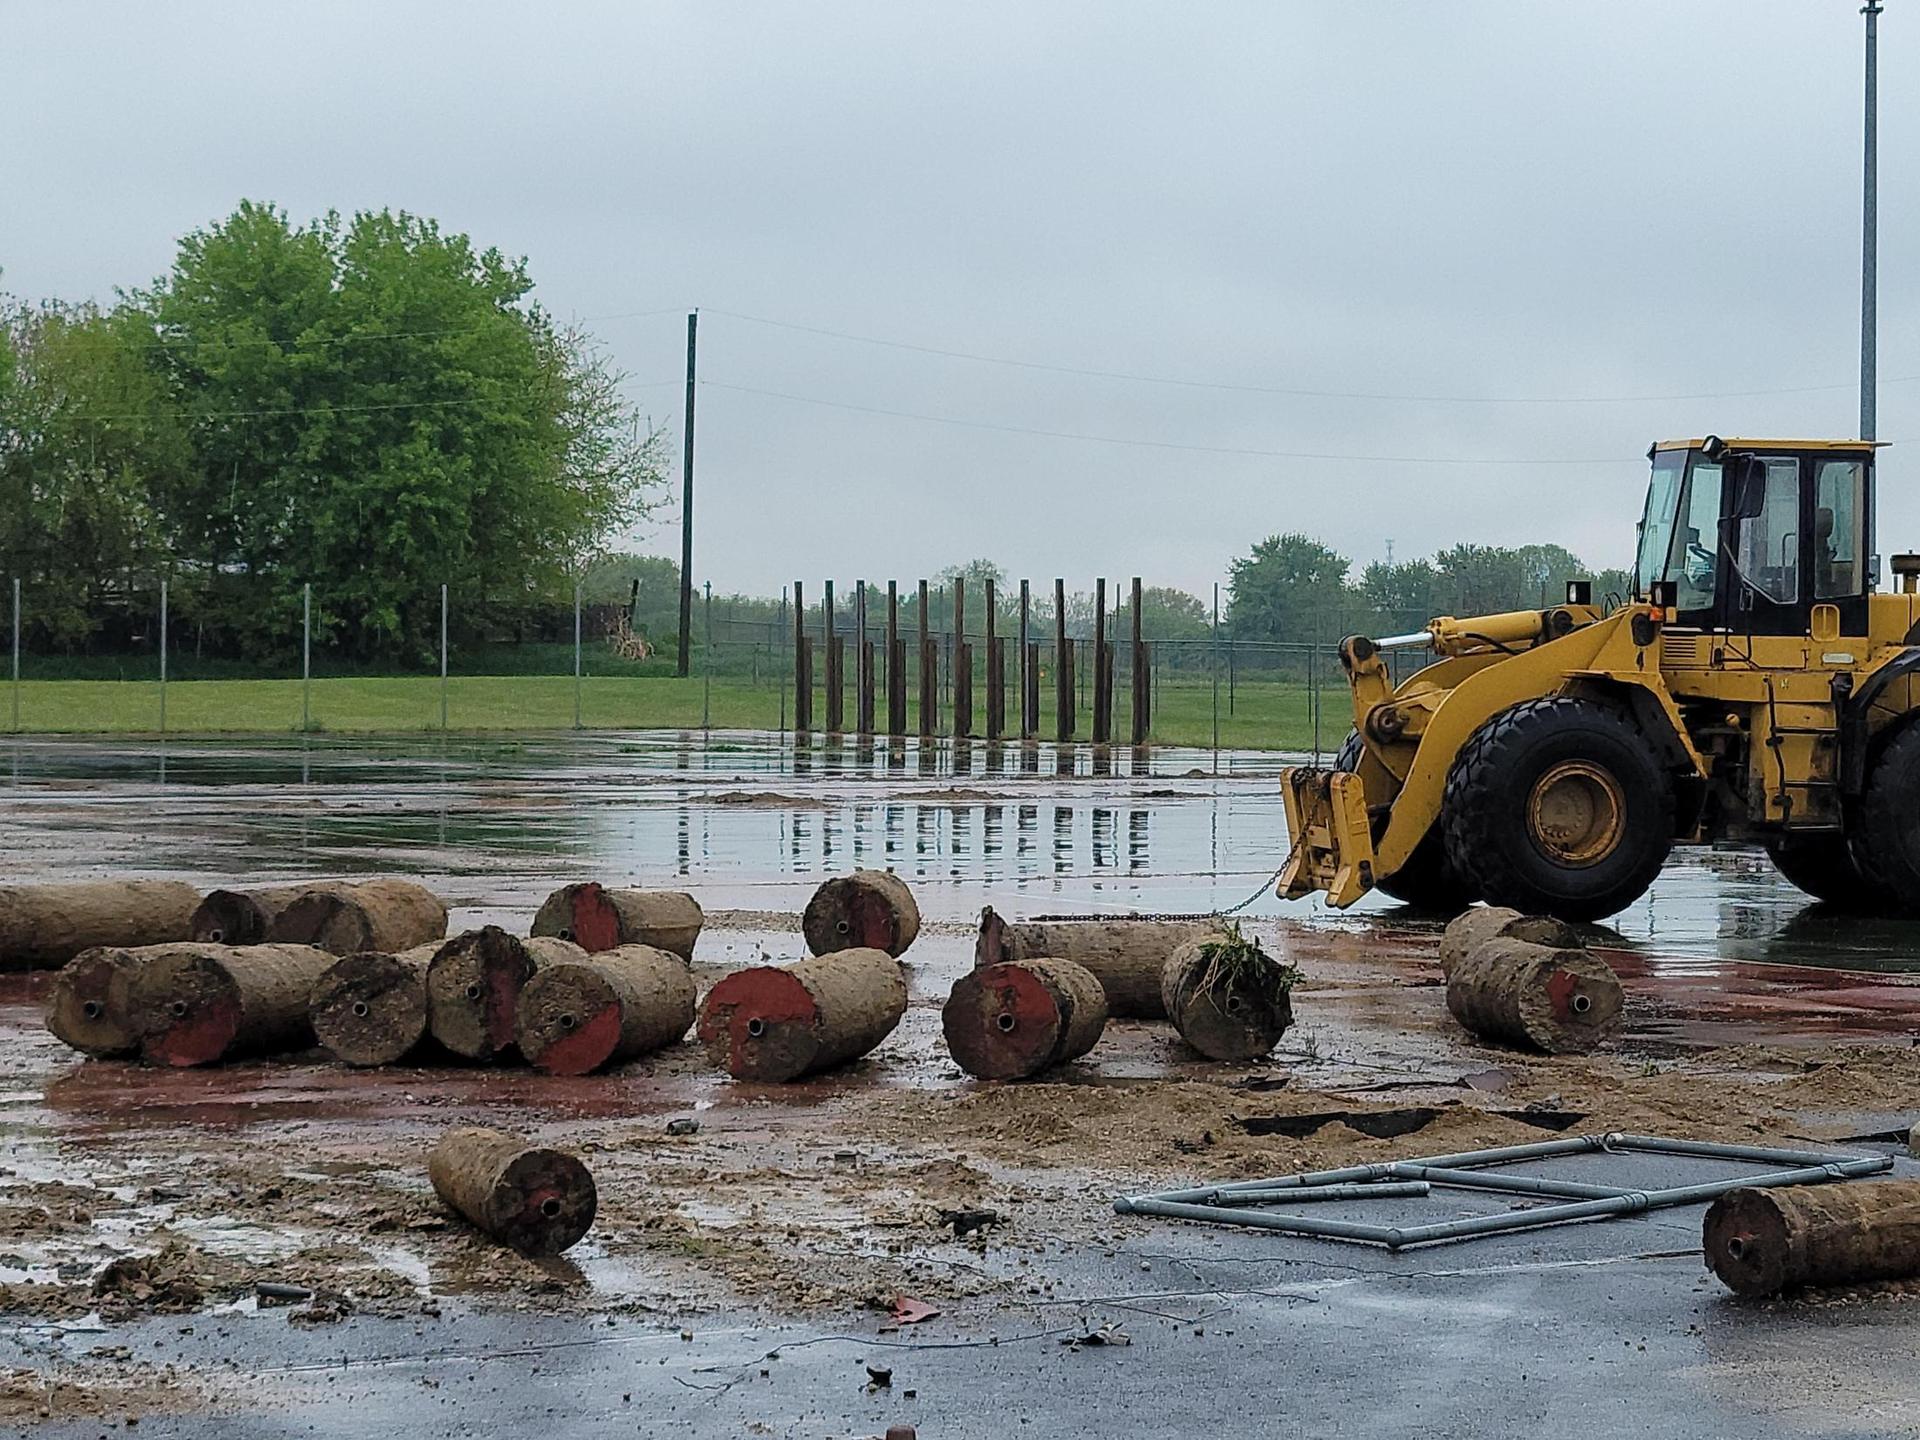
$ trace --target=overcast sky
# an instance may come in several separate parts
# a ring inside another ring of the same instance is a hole
[[[1857,0],[1266,3],[606,4],[157,5],[5,0],[0,285],[19,294],[101,298],[164,271],[178,236],[252,197],[306,218],[329,208],[405,207],[528,258],[543,303],[601,335],[650,411],[678,431],[686,308],[702,307],[696,574],[724,592],[856,576],[914,578],[977,555],[1037,580],[1138,574],[1205,594],[1255,538],[1291,528],[1317,534],[1360,563],[1461,542],[1562,542],[1598,566],[1628,560],[1650,439],[1686,433],[1853,435],[1857,423],[1861,42]],[[1882,460],[1881,550],[1920,548],[1920,359],[1914,154],[1920,143],[1920,9],[1895,2],[1881,24],[1881,437],[1907,442]],[[641,545],[678,553],[670,515]],[[1027,368],[865,341],[1029,362]]]

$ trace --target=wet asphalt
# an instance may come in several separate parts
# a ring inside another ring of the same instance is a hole
[[[111,1342],[143,1361],[196,1364],[253,1399],[219,1414],[143,1415],[136,1433],[167,1436],[742,1435],[860,1437],[909,1423],[924,1437],[1294,1435],[1759,1437],[1920,1435],[1920,1386],[1912,1362],[1920,1312],[1897,1296],[1761,1305],[1732,1299],[1702,1268],[1698,1207],[1405,1252],[1116,1215],[1107,1245],[1052,1252],[1044,1264],[1054,1290],[893,1329],[874,1311],[802,1322],[756,1313],[721,1317],[541,1315],[443,1302],[439,1316],[295,1328],[278,1311],[201,1315],[94,1330],[0,1323],[0,1365],[32,1366]],[[968,920],[984,901],[1016,912],[1211,909],[1257,893],[1284,851],[1274,756],[1181,753],[931,750],[790,749],[755,737],[589,736],[497,741],[23,741],[0,750],[0,870],[20,880],[107,871],[228,880],[396,870],[428,876],[457,902],[456,924],[522,912],[562,878],[687,878],[710,906],[795,910],[823,875],[856,864],[889,864],[909,877],[929,917]],[[1685,973],[1728,960],[1853,969],[1920,969],[1909,926],[1864,926],[1822,915],[1749,852],[1683,855],[1647,898],[1611,921],[1623,949]],[[1670,1184],[1677,1162],[1585,1156],[1560,1167],[1611,1165],[1609,1183]],[[96,1420],[43,1423],[35,1436],[129,1433]],[[1336,928],[1398,923],[1390,913],[1315,917]],[[1267,895],[1249,913],[1283,912]]]

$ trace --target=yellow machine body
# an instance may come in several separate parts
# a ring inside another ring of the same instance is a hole
[[[1282,780],[1292,846],[1278,890],[1289,899],[1319,893],[1344,907],[1404,869],[1442,819],[1454,762],[1482,726],[1518,705],[1556,695],[1595,701],[1628,720],[1677,790],[1673,841],[1768,840],[1845,831],[1867,758],[1880,735],[1916,712],[1920,603],[1911,573],[1901,594],[1862,593],[1837,603],[1812,601],[1793,614],[1769,599],[1763,621],[1777,633],[1743,633],[1738,594],[1717,610],[1679,608],[1678,582],[1710,590],[1714,563],[1744,585],[1785,583],[1746,573],[1695,527],[1684,540],[1695,582],[1652,581],[1647,593],[1606,613],[1589,602],[1470,618],[1439,617],[1416,638],[1437,658],[1397,684],[1390,677],[1385,643],[1352,636],[1342,645],[1358,745],[1348,742],[1348,771],[1290,768]],[[1850,568],[1809,547],[1827,589],[1835,576],[1862,575],[1870,528],[1872,447],[1859,442],[1683,441],[1654,447],[1655,463],[1686,477],[1688,463],[1723,473],[1738,463],[1741,492],[1725,504],[1752,509],[1766,499],[1755,473],[1784,477],[1789,459],[1834,491],[1824,456],[1853,466],[1864,518]],[[1577,755],[1523,801],[1525,822],[1562,847],[1559,859],[1578,863],[1580,846],[1608,843],[1609,777],[1582,773]],[[1834,527],[1830,508],[1812,508],[1813,529]],[[1716,521],[1732,537],[1752,517]],[[1781,521],[1781,553],[1801,542]],[[1734,457],[1710,467],[1702,454]],[[1787,516],[1784,483],[1776,511]]]

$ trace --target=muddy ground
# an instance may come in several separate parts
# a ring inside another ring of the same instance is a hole
[[[77,1059],[39,1026],[44,975],[0,976],[0,1330],[0,1420],[27,1425],[220,1416],[243,1434],[311,1387],[280,1349],[366,1325],[433,1350],[490,1316],[561,1328],[632,1327],[665,1337],[804,1325],[901,1345],[927,1338],[1139,1322],[1139,1299],[1088,1304],[1083,1264],[1153,1268],[1153,1245],[1240,1245],[1197,1229],[1113,1214],[1116,1194],[1604,1131],[1891,1150],[1920,1100],[1920,989],[1898,972],[1915,957],[1900,926],[1864,930],[1818,915],[1749,855],[1691,855],[1601,941],[1629,989],[1629,1023],[1617,1046],[1581,1060],[1526,1057],[1468,1042],[1445,1015],[1433,924],[1389,908],[1336,917],[1256,899],[1246,929],[1302,973],[1293,1026],[1274,1055],[1253,1066],[1200,1061],[1164,1026],[1115,1021],[1091,1056],[1034,1084],[969,1082],[944,1056],[937,1007],[971,958],[972,920],[984,903],[1013,915],[1210,910],[1256,895],[1284,849],[1271,779],[1251,756],[1213,777],[1210,757],[1172,756],[1064,776],[1051,754],[1030,771],[943,752],[929,769],[777,751],[738,738],[707,747],[598,739],[435,751],[416,746],[169,746],[71,742],[21,745],[0,775],[0,868],[11,880],[128,872],[220,883],[383,871],[419,876],[453,903],[455,928],[488,921],[524,927],[542,894],[565,879],[686,885],[709,906],[695,968],[703,986],[737,965],[799,956],[798,910],[819,879],[855,864],[891,864],[912,882],[928,922],[908,956],[912,998],[905,1023],[876,1053],[849,1069],[797,1085],[757,1088],[716,1077],[693,1044],[584,1080],[442,1064],[353,1072],[314,1055],[184,1073]],[[596,1173],[602,1207],[589,1237],[562,1260],[530,1261],[477,1238],[439,1206],[425,1180],[426,1150],[450,1123],[500,1123],[582,1152]],[[1898,1286],[1842,1299],[1909,1327]],[[1272,1118],[1349,1112],[1300,1135],[1271,1134]],[[1284,1241],[1336,1270],[1352,1248]],[[755,1433],[836,1433],[796,1418]]]

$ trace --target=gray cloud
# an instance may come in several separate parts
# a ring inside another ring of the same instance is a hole
[[[546,305],[585,318],[691,305],[977,354],[1258,387],[1420,396],[1605,397],[1835,387],[1744,398],[1583,404],[1337,399],[1136,383],[944,358],[704,315],[697,571],[721,590],[769,588],[794,577],[913,576],[979,553],[1033,577],[1138,574],[1202,591],[1252,539],[1283,528],[1314,531],[1359,560],[1467,541],[1559,540],[1600,565],[1628,556],[1649,439],[1685,432],[1851,434],[1856,412],[1860,24],[1854,3],[1378,3],[1362,6],[1240,4],[147,6],[17,3],[7,8],[13,67],[0,103],[9,142],[0,249],[6,287],[25,294],[104,295],[162,271],[178,234],[254,196],[306,215],[331,207],[405,206],[529,258]],[[1915,17],[1882,20],[1882,436],[1920,443],[1915,327]],[[678,418],[683,319],[670,314],[594,321],[655,415]],[[1883,464],[1882,548],[1920,547],[1908,445]],[[940,424],[721,388],[723,384],[881,410],[1203,448],[1163,450]],[[1596,462],[1450,465],[1273,458],[1230,451]]]

